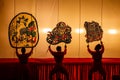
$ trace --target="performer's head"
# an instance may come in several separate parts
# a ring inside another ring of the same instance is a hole
[[[24,53],[25,55],[26,50],[25,47],[22,47],[21,51],[23,55]]]
[[[101,49],[101,45],[99,44],[98,43],[95,47],[95,50],[98,51]]]
[[[57,51],[61,51],[61,46],[57,46],[56,49]]]

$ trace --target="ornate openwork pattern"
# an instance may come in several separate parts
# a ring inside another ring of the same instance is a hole
[[[39,38],[38,27],[37,22],[34,16],[31,14],[25,12],[21,12],[23,13],[20,13],[14,17],[11,21],[9,25],[9,31],[8,29],[9,37],[10,44],[13,48],[18,47],[35,47],[37,45]]]
[[[85,21],[84,26],[86,30],[86,34],[85,37],[87,38],[86,41],[87,42],[89,42],[98,41],[102,39],[103,31],[100,25],[98,25],[100,24],[94,21],[91,22],[86,22]]]
[[[71,34],[71,27],[65,24],[65,22],[59,22],[56,26],[52,31],[53,32],[48,32],[47,37],[46,39],[48,43],[54,45],[62,42],[66,43],[70,43],[71,41],[71,37],[72,39]]]

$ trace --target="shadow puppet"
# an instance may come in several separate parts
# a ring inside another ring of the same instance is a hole
[[[67,47],[65,44],[65,48],[63,52],[61,50],[61,46],[57,46],[56,48],[57,52],[56,51],[52,51],[51,48],[51,46],[49,46],[49,50],[50,52],[54,57],[56,63],[54,68],[50,71],[49,79],[52,80],[52,76],[55,74],[57,74],[57,78],[58,76],[57,80],[61,80],[60,76],[60,72],[61,73],[65,75],[67,80],[69,80],[69,76],[67,71],[65,67],[63,66],[62,62],[64,58],[64,54],[65,55],[67,51]]]
[[[93,65],[88,74],[88,80],[92,80],[92,76],[93,72],[99,71],[98,72],[103,76],[103,80],[106,80],[106,73],[102,65],[102,55],[104,52],[104,46],[101,40],[101,44],[97,44],[95,48],[95,51],[90,50],[89,45],[90,44],[87,45],[88,51],[92,56],[93,60]]]
[[[19,64],[20,62],[19,67],[18,69],[20,70],[18,70],[19,74],[18,73],[19,79],[16,80],[32,80],[31,73],[32,75],[30,68],[28,64],[28,59],[31,55],[33,52],[33,48],[30,49],[32,50],[28,53],[26,53],[26,51],[25,47],[22,47],[21,50],[21,55],[18,51],[18,48],[16,48],[16,54],[19,60]]]

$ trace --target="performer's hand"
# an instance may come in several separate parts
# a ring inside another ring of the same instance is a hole
[[[49,45],[49,49],[50,47],[52,45]]]
[[[86,46],[89,47],[89,44]]]
[[[100,41],[101,44],[104,44],[102,43],[104,42]]]
[[[18,48],[16,46],[16,52]]]
[[[33,46],[31,49],[33,50]]]
[[[67,47],[65,43],[65,49]]]

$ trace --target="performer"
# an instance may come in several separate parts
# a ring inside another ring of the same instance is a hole
[[[16,54],[18,58],[20,63],[19,68],[19,76],[20,78],[18,79],[25,80],[32,80],[32,78],[31,74],[32,74],[28,64],[26,63],[28,63],[28,59],[31,55],[33,52],[33,48],[30,49],[32,50],[28,53],[26,53],[26,51],[25,47],[22,47],[21,50],[21,55],[18,51],[18,48],[16,48]]]
[[[31,56],[31,55],[33,52],[33,47],[29,53],[26,53],[26,51],[25,47],[21,47],[23,48],[21,50],[22,54],[19,54],[17,48],[16,49],[16,54],[19,59],[20,63],[23,64],[27,64],[29,56]]]
[[[52,51],[51,48],[51,46],[49,46],[49,50],[50,52],[54,57],[56,64],[52,71],[50,73],[50,77],[49,75],[50,80],[52,80],[52,76],[56,73],[57,74],[59,72],[63,73],[63,75],[64,73],[67,79],[68,80],[69,80],[69,76],[67,71],[63,65],[62,63],[65,53],[66,55],[67,50],[67,46],[65,44],[65,48],[63,52],[61,50],[61,46],[57,46],[56,48],[57,52],[56,51]]]
[[[92,56],[92,57],[94,61],[93,60],[93,65],[88,74],[88,80],[92,80],[92,73],[97,71],[103,76],[103,80],[106,80],[106,73],[102,65],[102,55],[104,52],[104,46],[101,40],[101,44],[97,44],[95,48],[95,51],[91,51],[89,47],[89,44],[87,45],[88,51]]]

